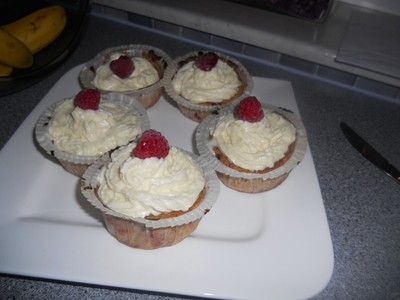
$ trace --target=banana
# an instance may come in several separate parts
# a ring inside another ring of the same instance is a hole
[[[27,68],[33,65],[33,56],[29,49],[21,42],[13,36],[0,28],[0,64],[2,64],[10,67],[23,68]]]
[[[8,66],[0,64],[0,76],[8,76],[12,73],[13,69],[13,67]]]
[[[66,11],[62,6],[54,5],[40,9],[13,22],[0,27],[15,37],[27,46],[30,51],[34,54],[50,44],[59,36],[64,29],[67,21]]]

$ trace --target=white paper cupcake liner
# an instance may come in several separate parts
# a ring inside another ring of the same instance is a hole
[[[96,89],[103,93],[111,93],[112,91],[100,89],[93,84],[93,80],[95,76],[95,70],[102,65],[108,62],[111,54],[119,52],[123,52],[132,57],[140,57],[144,54],[153,51],[158,58],[158,63],[163,67],[164,74],[161,74],[160,79],[155,83],[149,86],[140,89],[124,91],[115,91],[117,93],[123,93],[140,100],[142,99],[143,95],[153,96],[153,98],[159,98],[161,94],[161,90],[164,86],[165,71],[167,67],[171,62],[171,58],[162,50],[153,46],[136,44],[129,44],[105,49],[94,57],[94,58],[86,63],[79,74],[79,82],[83,88]],[[159,99],[153,99],[154,102]],[[146,107],[145,103],[142,104]]]
[[[70,98],[66,98],[52,105],[43,112],[35,126],[35,133],[36,139],[40,146],[49,154],[60,160],[69,162],[69,163],[86,165],[91,164],[97,160],[100,155],[94,156],[86,156],[69,153],[61,150],[56,147],[52,141],[48,138],[47,133],[48,125],[57,104]],[[102,95],[102,101],[108,101],[120,104],[121,106],[132,107],[136,112],[140,120],[140,124],[142,132],[150,128],[150,120],[144,107],[135,99],[123,94],[115,93],[110,93],[108,94]]]
[[[104,155],[100,158],[86,170],[82,177],[81,184],[81,192],[89,202],[103,213],[108,215],[127,220],[130,220],[142,224],[146,227],[155,229],[160,228],[172,227],[191,223],[201,218],[212,208],[218,197],[220,189],[220,183],[214,171],[204,159],[184,150],[180,149],[193,157],[200,167],[202,168],[205,178],[206,193],[204,198],[200,205],[191,211],[179,216],[165,219],[155,220],[151,220],[143,218],[134,218],[115,211],[105,206],[97,196],[94,189],[98,186],[97,176],[99,175],[101,167],[108,163],[110,160],[110,155]]]
[[[229,106],[221,110],[216,115],[210,115],[200,123],[196,130],[195,136],[196,146],[201,157],[208,161],[211,167],[218,172],[225,174],[232,177],[243,178],[248,180],[257,179],[262,179],[264,180],[273,179],[288,173],[302,161],[306,152],[307,146],[307,135],[302,121],[291,111],[263,103],[262,105],[265,111],[269,110],[279,113],[292,123],[296,128],[296,143],[294,151],[289,160],[282,166],[266,173],[252,173],[242,172],[229,168],[218,160],[212,149],[216,144],[210,137],[210,128],[214,127],[222,116],[234,113],[235,105]]]
[[[231,61],[233,63],[238,67],[240,72],[244,75],[244,80],[247,84],[247,85],[242,94],[238,95],[235,99],[226,104],[221,104],[217,103],[213,104],[199,104],[193,103],[183,97],[176,92],[173,86],[172,81],[179,67],[179,63],[191,57],[196,57],[202,53],[211,52],[208,50],[197,51],[191,52],[183,56],[177,58],[173,60],[171,64],[167,67],[165,75],[165,89],[167,93],[177,104],[182,106],[188,109],[196,111],[209,112],[215,111],[219,109],[228,105],[237,103],[244,98],[250,95],[253,89],[254,85],[253,80],[246,68],[237,60],[233,58],[217,52],[218,56],[227,61]]]

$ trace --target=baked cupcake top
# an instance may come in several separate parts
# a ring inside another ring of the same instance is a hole
[[[85,64],[79,74],[79,79],[80,85],[84,88],[99,89],[102,93],[117,92],[126,94],[136,98],[155,93],[164,86],[164,75],[166,69],[171,62],[171,59],[163,50],[153,46],[137,44],[128,44],[107,48],[100,52],[92,59]],[[97,71],[104,74],[100,74],[104,85],[117,86],[118,90],[106,90],[94,84],[94,79]],[[158,79],[157,80],[154,71],[156,71]],[[131,84],[134,89],[128,88]],[[100,68],[106,68],[101,72]]]
[[[109,91],[121,92],[141,89],[149,86],[160,80],[159,74],[152,64],[146,58],[138,56],[131,56],[122,52],[117,52],[112,54],[106,62],[95,69],[95,75],[93,79],[93,85],[102,90]]]
[[[74,97],[65,99],[57,103],[53,111],[47,126],[47,137],[59,150],[77,155],[90,156],[97,156],[117,147],[128,143],[136,139],[142,132],[142,126],[140,113],[132,106],[126,105],[117,101],[110,100],[110,97],[101,96],[99,92],[95,90],[88,89],[82,90]]]
[[[193,59],[186,62],[180,67],[177,70],[172,81],[173,88],[175,89],[176,93],[193,103],[219,103],[232,97],[235,96],[242,84],[235,70],[227,62],[222,59],[214,52],[209,52],[200,55]]]
[[[195,203],[205,186],[205,178],[202,170],[190,155],[175,147],[169,147],[167,140],[158,132],[154,130],[146,130],[137,142],[120,148],[112,153],[110,162],[104,165],[97,176],[98,188],[98,194],[104,205],[117,212],[133,218],[144,218],[150,215],[155,216],[173,211],[186,211]]]
[[[305,129],[299,117],[291,111],[264,103],[260,103],[257,99],[245,97],[254,100],[244,102],[249,102],[256,105],[231,105],[221,109],[216,113],[210,115],[201,122],[196,130],[195,136],[196,146],[201,157],[208,162],[211,168],[220,173],[237,178],[266,180],[278,177],[291,171],[304,157],[307,147],[307,137]],[[235,148],[232,144],[241,150],[231,150],[240,158],[233,163],[227,154],[223,153],[213,135],[217,128],[221,136],[233,135],[226,142],[228,148]],[[266,150],[266,154],[255,149],[262,149],[268,142],[259,142],[258,140],[266,134],[266,140],[272,144],[279,140],[277,150],[273,151]],[[263,159],[270,160],[270,162],[258,163],[251,162],[245,167],[241,167],[235,164],[241,164],[239,160],[257,160],[259,155]],[[276,159],[267,157],[275,154],[282,157],[271,167],[266,167],[262,169],[261,165],[269,164]],[[269,123],[274,123],[278,123],[272,126],[269,133],[261,133],[263,124],[270,127]],[[224,127],[234,127],[226,131]],[[295,140],[293,142],[293,127]],[[249,170],[255,168],[261,170]],[[243,151],[249,153],[239,153]]]
[[[293,124],[281,115],[270,110],[264,110],[256,97],[247,97],[240,102],[236,107],[234,113],[225,115],[220,118],[217,124],[210,129],[210,134],[216,145],[221,151],[233,164],[247,170],[256,171],[262,170],[273,167],[276,161],[280,160],[288,150],[289,146],[296,141],[296,129]]]

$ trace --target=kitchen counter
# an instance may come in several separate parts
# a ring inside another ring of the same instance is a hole
[[[334,252],[334,271],[328,286],[314,299],[400,299],[400,186],[359,155],[345,139],[339,128],[339,123],[344,120],[368,140],[396,166],[400,168],[400,156],[398,152],[400,148],[400,104],[359,93],[281,69],[238,57],[252,75],[291,81],[308,137],[310,148],[314,161],[323,198],[332,239]],[[172,58],[190,51],[199,49],[199,45],[151,32],[142,28],[136,28],[91,16],[79,45],[69,58],[50,76],[33,86],[17,93],[0,98],[2,105],[0,109],[0,121],[2,125],[0,133],[0,147],[3,147],[18,127],[47,92],[66,72],[77,65],[87,61],[104,48],[128,43],[149,44],[164,49]],[[180,295],[168,295],[144,291],[135,291],[116,288],[20,277],[3,273],[0,280],[0,293],[3,299],[147,299],[189,299]]]

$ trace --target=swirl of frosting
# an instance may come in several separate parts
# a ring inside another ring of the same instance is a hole
[[[178,70],[173,79],[173,86],[176,92],[186,99],[194,103],[204,103],[208,102],[219,103],[234,96],[238,90],[241,84],[241,82],[235,70],[225,62],[219,59],[216,66],[209,71],[203,71],[196,67],[193,61],[187,63],[180,68]]]
[[[84,110],[74,105],[74,99],[71,98],[59,103],[56,107],[48,127],[47,136],[55,145],[58,149],[72,154],[92,156],[100,155],[120,145],[126,144],[135,139],[141,133],[140,118],[134,109],[111,102],[107,101],[101,101],[98,110]]]
[[[180,211],[185,211],[189,209],[198,198],[205,185],[205,180],[201,169],[190,156],[181,151],[175,147],[171,147],[168,155],[164,158],[159,159],[154,157],[145,159],[139,159],[130,155],[136,144],[132,143],[113,152],[111,160],[107,166],[103,167],[97,179],[99,183],[98,193],[103,203],[111,209],[131,217],[144,217],[150,215],[158,215],[163,212]]]
[[[220,149],[229,159],[234,164],[245,169],[255,171],[264,169],[268,167],[272,167],[274,163],[283,157],[288,149],[289,145],[295,141],[296,137],[296,130],[293,124],[279,114],[266,112],[264,117],[261,121],[253,123],[235,119],[235,117],[231,114],[223,116],[216,125],[210,132],[214,140]]]
[[[95,76],[93,80],[93,84],[98,88],[109,91],[121,92],[133,90],[137,90],[142,88],[147,87],[159,81],[159,75],[157,71],[150,62],[146,59],[142,57],[132,57],[135,67],[133,73],[127,78],[123,79],[114,74],[110,68],[108,63],[102,65],[96,69]],[[110,57],[110,61],[117,59],[124,54],[120,53],[115,53]]]

